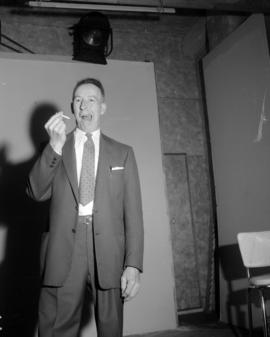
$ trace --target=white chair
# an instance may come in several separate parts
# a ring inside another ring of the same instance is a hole
[[[252,312],[251,297],[251,291],[255,290],[258,292],[260,299],[263,318],[263,324],[264,336],[268,337],[269,335],[268,331],[267,316],[265,301],[265,296],[264,291],[268,288],[270,288],[270,274],[264,274],[257,276],[252,275],[252,271],[256,268],[270,267],[270,231],[262,231],[258,232],[254,232],[238,233],[237,238],[244,266],[246,267],[248,280],[247,298],[248,304],[248,308],[249,330],[250,336],[252,336],[253,328]]]

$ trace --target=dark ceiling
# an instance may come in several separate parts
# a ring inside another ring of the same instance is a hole
[[[54,0],[58,2],[76,4],[80,3],[93,4],[102,4],[107,5],[122,6],[142,6],[165,7],[175,8],[179,14],[180,10],[197,11],[223,12],[240,13],[238,12],[247,13],[261,13],[270,14],[270,0],[121,0],[94,1],[84,0],[69,0],[65,1],[61,0]],[[8,6],[28,7],[27,4],[28,1],[24,0],[0,0],[0,5],[10,7]],[[47,3],[54,1],[52,0],[46,0]],[[37,2],[40,0],[36,0]]]

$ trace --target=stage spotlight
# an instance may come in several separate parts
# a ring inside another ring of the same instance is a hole
[[[103,14],[99,12],[91,12],[81,18],[77,24],[73,26],[73,38],[74,36],[73,45],[74,49],[73,56],[74,60],[76,60],[94,63],[103,64],[107,64],[106,57],[109,56],[112,51],[113,47],[112,30],[108,18]]]

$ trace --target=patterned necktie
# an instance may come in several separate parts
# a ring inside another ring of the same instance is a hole
[[[82,160],[82,164],[80,180],[79,187],[79,203],[85,206],[94,199],[95,179],[95,149],[93,140],[91,134],[87,134],[87,139],[84,145]]]

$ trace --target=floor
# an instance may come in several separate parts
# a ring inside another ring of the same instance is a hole
[[[148,334],[135,335],[131,335],[127,337],[248,337],[249,334],[246,330],[232,329],[226,325],[222,324],[208,324],[210,325],[194,326],[186,326],[180,327],[175,330],[171,330],[148,333]],[[254,337],[263,337],[262,331],[254,332]]]

